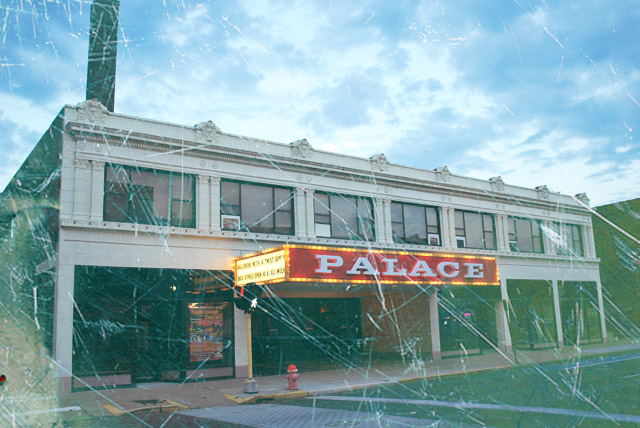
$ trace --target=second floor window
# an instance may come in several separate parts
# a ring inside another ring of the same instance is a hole
[[[371,199],[363,197],[323,193],[315,192],[314,197],[315,227],[316,236],[321,237],[327,237],[356,240],[375,241],[374,227],[373,204]]]
[[[293,191],[289,188],[258,184],[246,183],[224,180],[221,183],[221,222],[223,230],[241,230],[258,233],[272,233],[290,235],[294,234],[293,205]]]
[[[144,169],[128,166],[113,165],[105,167],[105,186],[103,219],[109,221],[159,225],[167,225],[191,228],[195,227],[195,176],[181,173]]]
[[[485,213],[470,212],[455,210],[455,227],[457,246],[458,248],[495,249],[495,231],[493,215]]]
[[[543,253],[543,242],[541,230],[539,222],[535,220],[512,217],[508,217],[508,233],[510,250],[516,252],[520,252]]]
[[[584,256],[584,247],[582,233],[582,228],[580,225],[561,223],[553,223],[553,231],[555,235],[556,247],[556,253],[560,255],[575,256]]]
[[[391,219],[393,236],[394,242],[437,246],[441,246],[438,213],[438,209],[434,207],[392,202],[391,205]]]

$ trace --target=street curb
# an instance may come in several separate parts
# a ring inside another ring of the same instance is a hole
[[[471,373],[499,369],[509,368],[509,364],[504,366],[490,367],[463,371],[465,370],[448,373],[441,373],[422,376],[416,376],[399,379],[393,379],[354,385],[347,385],[338,387],[317,389],[290,391],[279,393],[260,395],[254,395],[247,397],[242,397],[226,393],[225,397],[239,404],[253,404],[268,401],[275,401],[289,399],[310,397],[322,395],[349,392],[370,388],[376,388],[382,385],[389,384],[408,383],[436,377],[453,376]]]
[[[173,412],[181,410],[187,410],[188,407],[179,403],[169,400],[165,400],[162,404],[150,406],[145,406],[139,407],[132,409],[127,410],[111,405],[103,405],[104,408],[110,412],[115,416],[121,416],[127,414],[131,414],[135,415],[159,412],[159,413],[166,412]]]

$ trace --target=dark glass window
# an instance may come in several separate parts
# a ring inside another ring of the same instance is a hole
[[[485,213],[469,212],[456,210],[454,214],[455,220],[455,225],[457,248],[495,249],[495,231],[493,215]]]
[[[373,206],[372,200],[368,198],[337,194],[319,193],[315,193],[314,198],[315,222],[315,227],[316,235],[320,237],[329,237],[345,239],[375,241]]]
[[[543,253],[543,246],[542,235],[539,221],[530,219],[526,219],[513,217],[508,217],[508,233],[510,250],[516,252],[520,252]]]
[[[556,241],[557,254],[561,255],[578,256],[584,256],[584,248],[582,234],[582,227],[578,225],[561,223],[553,223],[554,240]]]
[[[195,227],[195,175],[137,168],[129,166],[114,165],[105,168],[104,221],[111,221],[159,225],[169,225],[183,227]]]
[[[221,180],[221,220],[223,230],[242,230],[257,233],[273,233],[290,235],[294,234],[293,205],[293,189],[267,185]]]
[[[393,202],[391,204],[391,223],[394,242],[439,246],[441,243],[438,209],[433,207]]]

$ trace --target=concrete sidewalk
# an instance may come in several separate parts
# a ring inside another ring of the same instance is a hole
[[[503,355],[497,352],[488,352],[482,355],[459,358],[448,358],[440,361],[417,364],[402,364],[351,368],[300,373],[299,391],[287,391],[288,383],[284,376],[266,376],[256,378],[260,392],[253,394],[243,394],[244,379],[231,379],[184,383],[145,383],[130,388],[108,389],[77,392],[60,398],[60,407],[78,406],[84,412],[92,416],[121,415],[125,413],[140,414],[151,412],[169,412],[186,409],[253,403],[349,391],[440,376],[511,367],[517,365],[557,361],[567,362],[579,358],[590,358],[615,352],[640,350],[640,344],[623,344],[593,345],[580,349],[570,348],[529,351],[517,350],[515,354]]]

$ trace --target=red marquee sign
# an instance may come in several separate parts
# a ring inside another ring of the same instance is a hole
[[[287,245],[240,258],[235,261],[237,281],[239,274],[238,267],[250,265],[252,260],[264,260],[268,253],[284,250],[284,269],[278,269],[279,275],[270,277],[261,283],[273,283],[285,281],[367,283],[408,284],[448,284],[471,285],[499,285],[499,276],[495,257],[472,256],[453,254],[411,252],[311,246]],[[258,277],[254,281],[261,282]]]

